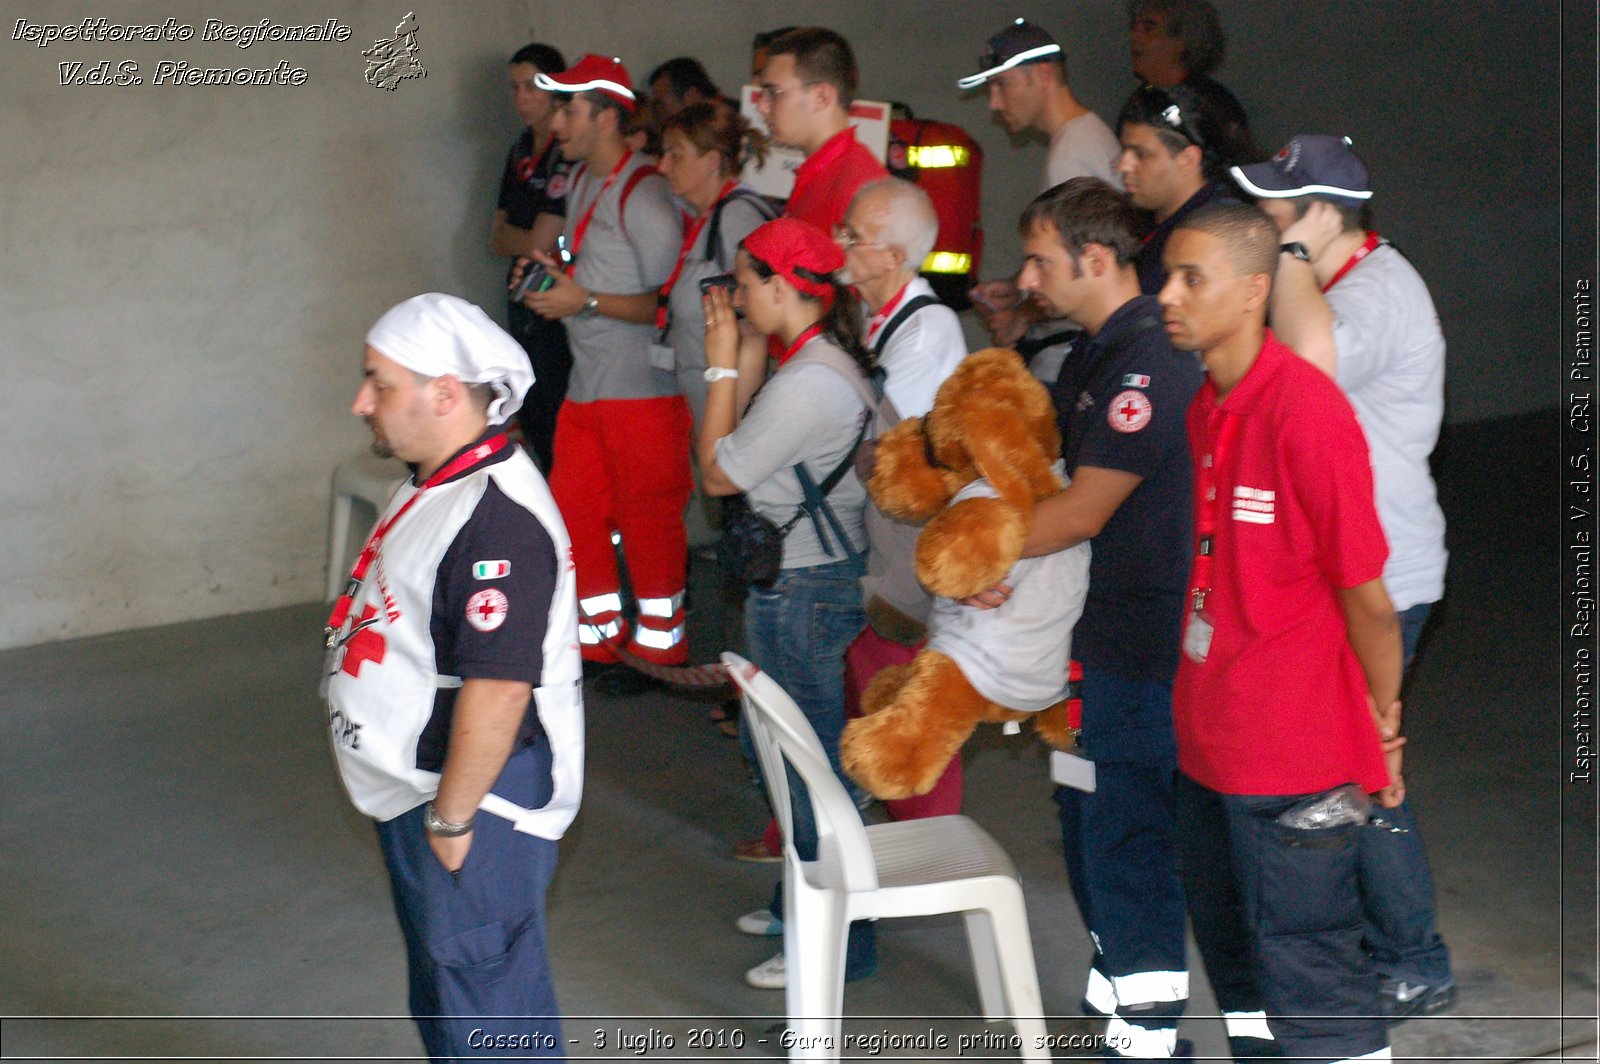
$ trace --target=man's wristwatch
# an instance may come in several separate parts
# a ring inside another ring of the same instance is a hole
[[[1280,244],[1280,254],[1288,254],[1303,262],[1310,263],[1311,257],[1308,250],[1304,244],[1298,241]]]
[[[704,380],[709,383],[724,379],[739,379],[740,373],[737,368],[709,367],[703,373]]]
[[[598,295],[590,293],[580,309],[577,313],[578,317],[587,319],[595,317],[599,312],[599,304]]]
[[[444,838],[458,837],[473,831],[475,816],[462,823],[452,823],[441,819],[437,814],[434,803],[430,800],[424,808],[424,824],[427,831],[432,834]]]

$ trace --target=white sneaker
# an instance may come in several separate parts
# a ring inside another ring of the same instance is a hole
[[[762,989],[781,990],[787,986],[785,955],[780,952],[768,960],[748,970],[745,975],[746,982],[753,987]]]
[[[783,935],[783,920],[771,913],[770,909],[764,908],[753,911],[742,916],[736,922],[737,929],[746,934],[765,937],[778,937]]]

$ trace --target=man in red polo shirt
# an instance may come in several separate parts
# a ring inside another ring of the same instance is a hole
[[[1388,550],[1377,516],[1368,446],[1349,403],[1332,380],[1280,343],[1264,325],[1280,244],[1275,225],[1255,208],[1235,204],[1210,206],[1183,219],[1164,251],[1168,279],[1160,294],[1165,326],[1176,347],[1200,352],[1208,375],[1188,413],[1195,485],[1195,555],[1173,702],[1179,766],[1177,836],[1191,922],[1237,1058],[1270,1055],[1329,1062],[1391,1059],[1376,975],[1362,947],[1356,831],[1368,818],[1371,794],[1388,807],[1402,797],[1398,733],[1401,656],[1398,621],[1381,578]]]
[[[761,90],[759,107],[775,142],[804,152],[807,158],[796,171],[795,184],[785,211],[787,216],[806,221],[829,233],[841,222],[856,192],[866,183],[890,176],[884,166],[857,140],[848,118],[859,79],[851,45],[835,31],[819,27],[802,27],[787,32],[770,43],[758,83]]]

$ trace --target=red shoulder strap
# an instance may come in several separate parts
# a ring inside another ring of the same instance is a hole
[[[653,165],[645,165],[639,167],[629,174],[620,193],[618,208],[619,222],[623,236],[627,238],[626,223],[626,209],[629,198],[636,187],[643,179],[658,174],[657,168]]]

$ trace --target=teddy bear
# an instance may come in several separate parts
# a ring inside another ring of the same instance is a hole
[[[941,385],[929,415],[903,420],[878,441],[875,466],[867,487],[875,504],[892,518],[923,525],[915,549],[915,575],[935,598],[928,624],[928,641],[909,665],[893,666],[877,674],[862,696],[862,716],[848,723],[841,740],[842,766],[851,777],[880,799],[899,799],[927,793],[979,723],[1010,723],[1032,718],[1036,734],[1056,749],[1072,749],[1077,734],[1067,721],[1070,636],[1088,593],[1089,543],[1035,559],[1020,558],[1036,502],[1063,489],[1064,473],[1054,407],[1043,385],[1030,374],[1016,351],[992,348],[969,355]],[[1003,581],[1013,588],[1003,605],[988,610],[962,605],[961,601]]]

